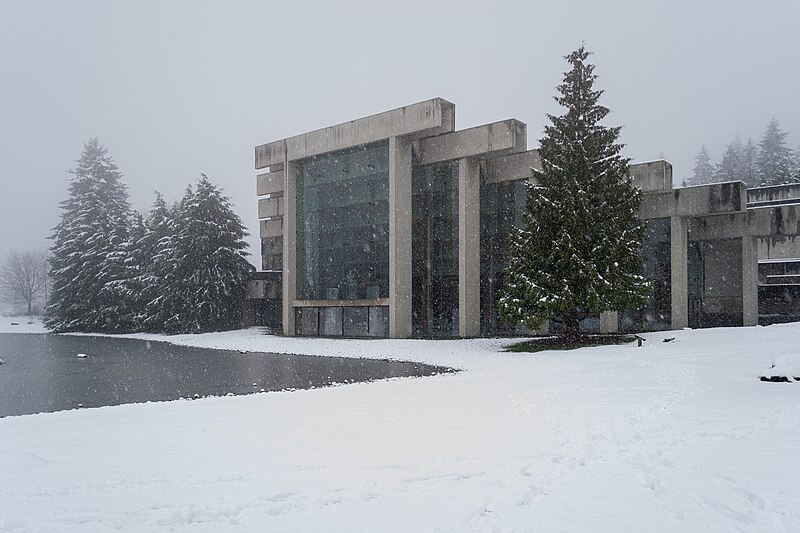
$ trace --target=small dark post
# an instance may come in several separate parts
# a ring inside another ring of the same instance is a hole
[[[645,340],[644,338],[638,335],[634,335],[637,341],[637,345],[638,347],[642,347],[643,343]]]

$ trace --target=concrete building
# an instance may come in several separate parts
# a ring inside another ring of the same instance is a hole
[[[255,147],[258,203],[263,270],[280,274],[280,287],[263,287],[263,294],[280,295],[282,328],[285,335],[409,337],[470,337],[513,332],[497,321],[496,300],[506,259],[506,237],[522,218],[525,184],[540,163],[536,151],[527,149],[526,125],[514,118],[455,132],[455,105],[437,98]],[[800,256],[795,240],[799,229],[795,190],[749,191],[739,182],[672,190],[672,166],[663,160],[630,167],[636,184],[646,192],[640,215],[648,223],[644,249],[646,274],[654,281],[654,295],[645,310],[605,314],[585,321],[584,328],[605,331],[663,329],[723,324],[746,325],[758,323],[759,258],[784,261]]]

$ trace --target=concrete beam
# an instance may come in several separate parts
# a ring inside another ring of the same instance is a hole
[[[484,165],[486,183],[494,183],[508,181],[514,181],[524,179],[531,179],[533,175],[532,169],[541,170],[541,161],[537,150],[530,150],[520,153],[507,155],[485,160]]]
[[[260,145],[255,148],[255,169],[261,169],[286,160],[290,161],[338,150],[358,145],[382,140],[396,136],[407,136],[411,139],[454,131],[455,122],[455,105],[441,98],[429,100],[292,137],[282,140]]]
[[[284,175],[283,171],[272,171],[274,172],[265,173],[257,175],[257,196],[261,196],[269,194],[273,194],[281,192],[284,190]]]
[[[389,142],[389,337],[394,338],[406,338],[412,335],[412,172],[411,140],[400,137],[390,137]]]
[[[458,250],[459,256],[459,336],[464,337],[474,337],[480,335],[480,169],[478,161],[472,158],[459,159],[458,215],[459,237]]]
[[[427,164],[469,157],[481,157],[523,152],[527,149],[527,142],[526,125],[515,119],[509,119],[503,121],[436,136],[420,139],[415,145],[419,164]]]

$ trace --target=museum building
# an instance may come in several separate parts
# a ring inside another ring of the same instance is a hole
[[[469,337],[515,333],[514,329],[498,321],[496,302],[507,257],[507,240],[513,228],[521,224],[525,200],[525,184],[540,165],[536,150],[527,150],[526,125],[514,118],[455,132],[455,105],[437,98],[255,147],[257,187],[263,273],[250,296],[272,301],[281,311],[275,321],[285,335],[365,337]],[[666,160],[630,165],[631,176],[644,193],[640,214],[647,228],[643,250],[645,275],[654,283],[650,302],[641,310],[603,313],[585,320],[581,327],[588,331],[639,331],[720,325],[753,325],[759,322],[759,297],[763,292],[762,313],[786,316],[798,312],[794,298],[800,281],[800,241],[795,242],[799,227],[800,185],[747,190],[741,181],[672,189],[672,167]]]

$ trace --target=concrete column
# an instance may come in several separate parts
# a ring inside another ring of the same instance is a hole
[[[601,333],[614,333],[618,331],[618,311],[607,311],[600,313],[600,329]]]
[[[685,218],[678,216],[671,216],[671,299],[672,329],[680,329],[688,327],[688,245],[687,222]]]
[[[293,303],[296,298],[296,165],[286,160],[284,168],[284,204],[283,227],[283,254],[282,295],[283,329],[284,335],[295,336],[295,317]]]
[[[459,334],[462,337],[474,337],[480,335],[480,174],[479,163],[476,159],[464,158],[459,160],[458,218],[459,230]]]
[[[754,326],[758,324],[758,257],[757,244],[754,238],[747,235],[742,236],[742,278],[743,326]]]
[[[412,335],[412,224],[412,166],[411,141],[401,137],[390,137],[389,142],[389,337],[394,338],[406,338]]]

